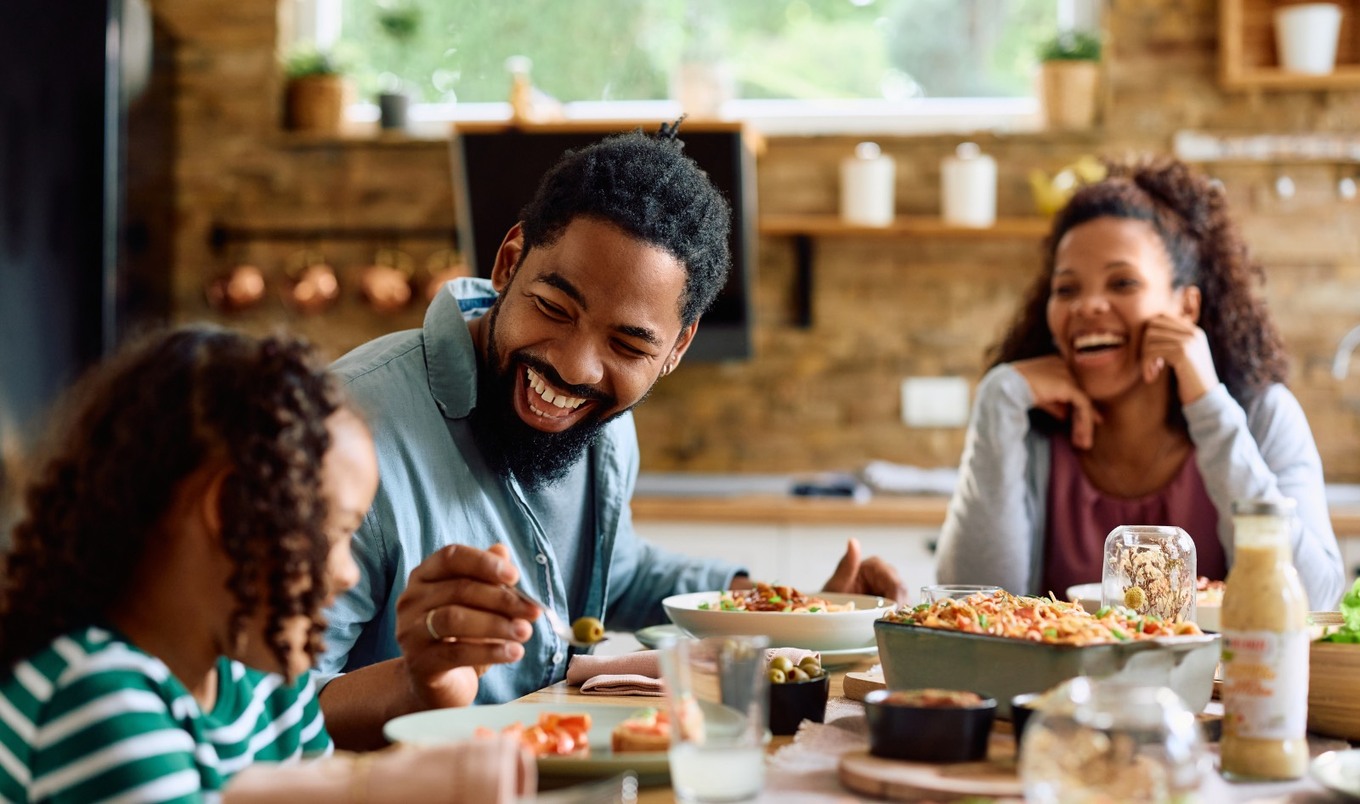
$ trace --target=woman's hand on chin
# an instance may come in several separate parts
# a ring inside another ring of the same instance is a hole
[[[1159,315],[1150,320],[1145,329],[1143,339],[1143,371],[1145,381],[1151,383],[1168,367],[1174,372],[1181,404],[1188,405],[1198,400],[1219,383],[1206,333],[1196,324],[1187,318],[1168,315]]]
[[[1102,420],[1091,399],[1079,386],[1064,360],[1057,354],[1016,361],[1011,364],[1028,382],[1034,401],[1033,406],[1071,424],[1071,439],[1073,446],[1079,449],[1091,449],[1095,428]]]

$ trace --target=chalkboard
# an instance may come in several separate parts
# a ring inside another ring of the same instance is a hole
[[[610,134],[638,128],[654,132],[661,123],[651,123],[605,126],[564,125],[517,128],[506,126],[459,127],[453,139],[453,167],[458,219],[459,248],[478,275],[489,277],[499,245],[535,191],[543,175],[568,150],[582,148]],[[733,216],[730,246],[733,262],[729,281],[704,318],[685,359],[711,361],[749,358],[751,354],[751,274],[753,266],[756,203],[753,157],[738,125],[721,124],[701,126],[682,126],[680,135],[687,153],[708,175],[732,206]]]

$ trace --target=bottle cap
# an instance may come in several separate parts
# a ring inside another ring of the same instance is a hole
[[[1297,503],[1291,498],[1279,497],[1281,498],[1254,498],[1238,500],[1233,503],[1233,514],[1237,516],[1291,516],[1294,512]]]
[[[976,143],[970,142],[964,142],[957,146],[955,153],[958,158],[964,160],[970,160],[978,158],[981,154],[981,149]]]

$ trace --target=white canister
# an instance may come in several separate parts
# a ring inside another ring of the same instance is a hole
[[[868,226],[889,226],[894,219],[895,203],[895,162],[891,157],[882,154],[879,146],[872,142],[863,142],[856,146],[854,156],[842,160],[840,170],[840,214],[843,221],[850,224]]]
[[[1280,65],[1285,71],[1309,74],[1329,74],[1334,68],[1342,14],[1340,6],[1333,3],[1307,3],[1277,8],[1274,17],[1276,42]]]
[[[941,163],[942,218],[946,224],[969,227],[986,228],[995,224],[997,169],[995,159],[982,153],[976,143],[964,142],[957,147],[955,155],[947,157]]]

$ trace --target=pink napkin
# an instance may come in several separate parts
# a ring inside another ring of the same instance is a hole
[[[582,694],[611,695],[630,695],[658,697],[663,695],[658,650],[647,650],[611,656],[577,655],[571,658],[566,679],[569,686],[580,686]],[[820,653],[797,648],[767,649],[766,662],[777,656],[787,656],[795,665],[808,655],[820,659]]]

